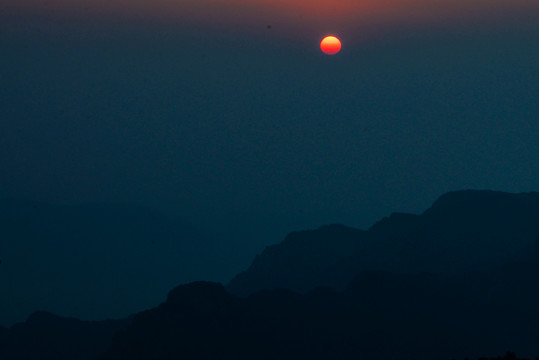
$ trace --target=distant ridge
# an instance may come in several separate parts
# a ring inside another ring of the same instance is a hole
[[[539,193],[533,192],[519,194],[482,190],[465,190],[446,193],[436,200],[430,208],[420,215],[396,213],[379,221],[368,230],[363,231],[339,225],[324,226],[316,230],[290,233],[282,243],[268,247],[256,257],[249,268],[235,277],[226,287],[230,292],[244,296],[263,289],[286,288],[302,292],[321,286],[332,287],[338,289],[344,288],[356,274],[364,270],[377,270],[408,274],[424,272],[446,275],[475,271],[486,271],[498,265],[512,261],[526,253],[526,249],[534,244],[539,235]]]
[[[122,317],[158,302],[170,288],[187,278],[186,274],[199,272],[206,275],[205,265],[195,260],[201,256],[212,256],[213,240],[186,221],[154,211],[147,207],[135,204],[97,203],[74,205],[62,205],[15,199],[0,199],[0,305],[0,324],[9,325],[22,320],[38,308],[61,314],[96,320],[108,317]]]
[[[432,214],[454,213],[459,210],[461,214],[472,215],[474,210],[484,210],[486,206],[492,206],[491,210],[503,211],[503,208],[508,209],[516,209],[525,213],[526,208],[530,214],[537,210],[537,204],[539,201],[539,192],[511,193],[488,190],[460,190],[446,193],[442,195],[434,202],[430,208],[425,211],[425,214],[434,213]]]

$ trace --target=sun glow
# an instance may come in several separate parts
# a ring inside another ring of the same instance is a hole
[[[322,51],[323,52],[327,55],[334,55],[338,53],[341,49],[341,41],[336,37],[331,35],[323,38],[320,44],[320,47]]]

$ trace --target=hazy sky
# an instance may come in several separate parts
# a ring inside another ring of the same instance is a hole
[[[357,29],[365,31],[374,26],[387,29],[397,25],[421,24],[436,27],[449,25],[458,27],[481,24],[534,22],[537,18],[539,6],[535,0],[333,0],[153,0],[81,0],[77,1],[59,0],[1,0],[0,5],[3,9],[4,15],[13,19],[30,15],[57,20],[75,19],[78,23],[89,22],[95,25],[105,22],[117,23],[130,22],[136,24],[140,27],[150,23],[167,24],[174,26],[184,25],[221,31],[231,27],[241,32],[253,32],[253,28],[267,22],[272,23],[284,31],[286,38],[296,38],[304,36],[320,35],[329,32],[349,33],[350,41],[359,41],[362,35],[352,33]]]
[[[456,1],[452,0],[360,1],[240,1],[134,1],[0,0],[0,196],[69,203],[103,201],[137,202],[161,209],[173,209],[200,226],[253,227],[253,233],[283,232],[335,222],[364,227],[393,211],[421,211],[445,191],[470,188],[519,192],[539,189],[539,124],[539,11],[538,1]],[[320,38],[330,32],[342,38],[343,50],[335,57],[326,57],[317,49]],[[268,241],[252,237],[259,249]]]

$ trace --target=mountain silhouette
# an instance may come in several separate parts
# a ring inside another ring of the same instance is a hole
[[[118,333],[111,346],[100,359],[315,359],[445,359],[503,353],[509,348],[528,356],[539,354],[539,329],[536,325],[539,321],[539,294],[534,279],[539,278],[538,258],[535,262],[497,268],[493,273],[470,273],[465,275],[446,276],[427,274],[395,274],[378,271],[361,272],[342,292],[321,288],[302,294],[283,289],[265,290],[246,297],[231,296],[221,284],[202,282],[181,286],[171,291],[166,302],[155,308],[137,315],[130,326]],[[531,307],[521,307],[521,296],[529,297],[529,304],[536,303]]]
[[[539,193],[510,194],[501,192],[468,190],[448,193],[440,197],[430,208],[420,215],[395,213],[381,220],[365,232],[340,225],[324,226],[317,230],[290,233],[281,244],[267,247],[253,262],[247,270],[237,275],[226,287],[230,292],[244,296],[263,289],[286,288],[302,292],[321,286],[343,289],[356,274],[364,270],[375,270],[411,274],[420,272],[447,275],[477,271],[487,271],[495,266],[512,261],[526,253],[526,249],[534,243],[539,235]]]
[[[108,348],[114,335],[121,329],[126,327],[131,322],[131,318],[120,320],[109,320],[93,322],[80,321],[76,319],[57,316],[47,312],[35,312],[25,322],[16,324],[9,329],[0,328],[0,359],[11,360],[36,359],[45,360],[86,360],[95,359]]]
[[[366,231],[335,225],[324,226],[316,230],[295,232],[288,235],[281,244],[270,246],[254,260],[252,265],[226,286],[216,282],[201,281],[175,287],[161,304],[120,320],[91,322],[61,317],[45,312],[34,313],[27,321],[0,330],[0,360],[42,359],[129,360],[194,359],[332,359],[413,360],[481,358],[503,359],[496,355],[506,353],[504,359],[517,360],[515,353],[533,360],[539,353],[539,199],[538,193],[514,194],[486,191],[461,191],[443,195],[421,215],[395,214],[383,219]]]
[[[9,325],[22,320],[37,309],[46,310],[66,316],[73,316],[91,320],[122,317],[158,303],[169,290],[180,282],[187,282],[213,273],[200,259],[212,259],[217,262],[220,255],[214,249],[215,241],[182,219],[165,215],[140,205],[110,203],[74,205],[55,205],[47,203],[5,199],[0,201],[0,282],[2,289],[0,300],[0,324]]]

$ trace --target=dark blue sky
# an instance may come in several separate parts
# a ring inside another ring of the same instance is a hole
[[[399,26],[349,30],[340,34],[344,48],[338,56],[326,57],[318,50],[318,35],[309,30],[299,36],[287,36],[288,28],[279,26],[279,18],[267,29],[268,22],[226,28],[176,24],[128,23],[16,14],[6,11],[0,24],[0,197],[40,200],[54,203],[117,202],[138,203],[178,214],[200,228],[244,237],[235,250],[250,258],[268,243],[280,241],[286,232],[336,222],[364,228],[393,211],[420,212],[445,191],[473,188],[521,192],[538,190],[539,184],[539,30],[536,12],[486,24],[461,23]]]
[[[538,31],[532,27],[441,29],[419,29],[389,33],[363,41],[353,41],[362,34],[345,34],[343,52],[336,57],[325,57],[318,51],[316,38],[284,41],[277,30],[267,30],[265,24],[249,33],[211,31],[193,28],[127,29],[103,32],[83,28],[64,35],[45,23],[38,26],[34,23],[27,32],[14,31],[3,36],[1,116],[0,143],[2,175],[0,196],[68,202],[103,201],[143,202],[158,207],[181,204],[182,212],[218,215],[238,213],[314,218],[318,222],[339,221],[364,227],[392,210],[419,211],[444,191],[466,188],[483,188],[513,191],[537,190],[539,175],[535,168],[539,152],[538,92],[539,55]]]

